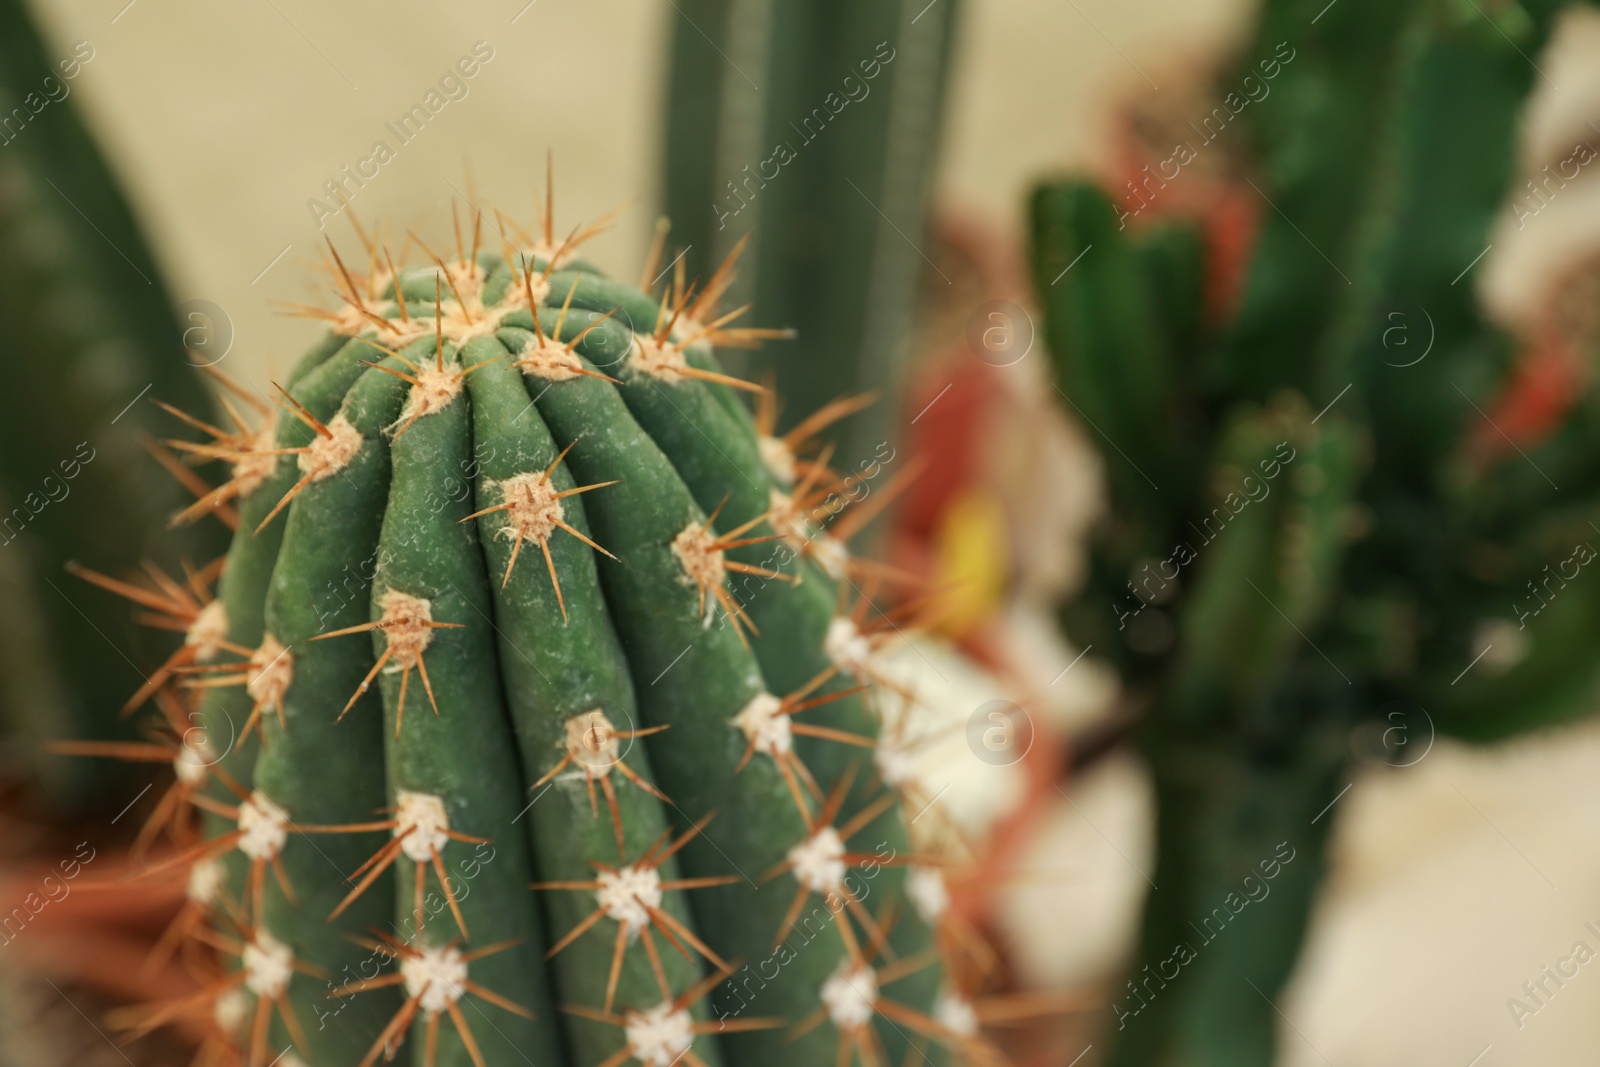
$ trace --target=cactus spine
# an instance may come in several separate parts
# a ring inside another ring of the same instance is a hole
[[[1160,849],[1134,973],[1116,1002],[1114,1064],[1270,1064],[1278,998],[1297,954],[1347,770],[1349,728],[1365,719],[1392,728],[1397,707],[1421,754],[1431,728],[1484,740],[1575,716],[1597,680],[1593,656],[1581,653],[1600,607],[1594,588],[1567,592],[1532,634],[1522,663],[1477,664],[1485,626],[1502,627],[1525,579],[1584,539],[1594,480],[1593,392],[1566,425],[1536,448],[1484,460],[1468,448],[1508,370],[1509,341],[1481,318],[1464,275],[1484,250],[1510,174],[1517,118],[1558,3],[1516,4],[1491,16],[1456,2],[1268,3],[1249,61],[1283,45],[1299,55],[1249,117],[1263,221],[1238,308],[1220,321],[1200,307],[1206,280],[1197,229],[1181,221],[1123,229],[1116,205],[1088,183],[1042,187],[1033,200],[1035,274],[1060,387],[1104,439],[1113,518],[1098,541],[1090,583],[1063,613],[1069,632],[1115,661],[1148,714],[1142,740],[1157,782]],[[1383,347],[1393,311],[1414,318],[1424,348],[1423,309],[1437,330],[1427,358],[1404,365]],[[1272,900],[1243,909],[1241,893],[1273,876]]]

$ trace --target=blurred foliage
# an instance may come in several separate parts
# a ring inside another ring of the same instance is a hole
[[[156,558],[178,573],[181,558],[203,564],[220,550],[222,529],[188,529],[175,542],[164,530],[167,519],[187,502],[182,488],[148,455],[143,441],[174,426],[150,401],[159,398],[210,420],[213,404],[185,353],[184,336],[159,272],[124,195],[79,116],[74,90],[95,56],[92,41],[61,46],[41,38],[21,0],[0,0],[0,366],[5,367],[7,408],[0,423],[0,714],[19,760],[30,762],[55,805],[68,810],[106,799],[116,775],[86,762],[40,755],[41,740],[128,735],[116,712],[144,680],[140,665],[161,661],[174,643],[135,626],[125,601],[65,574],[68,560],[93,560],[96,567],[118,575]]]

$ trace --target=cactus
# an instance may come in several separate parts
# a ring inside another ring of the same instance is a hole
[[[719,370],[710,350],[723,322],[701,292],[672,284],[661,299],[605,277],[548,236],[481,252],[482,216],[451,259],[399,270],[387,246],[363,233],[363,272],[334,253],[329,268],[345,306],[325,313],[334,331],[299,362],[270,405],[223,380],[264,418],[261,428],[210,429],[204,449],[231,462],[232,479],[205,499],[233,498],[240,522],[213,601],[194,605],[190,661],[172,665],[162,695],[178,738],[139,756],[173,759],[180,778],[172,804],[201,811],[201,837],[154,860],[147,876],[183,873],[193,903],[183,927],[215,950],[219,970],[200,999],[139,1012],[134,1035],[194,1011],[216,1013],[220,1042],[257,1067],[288,1051],[315,1066],[370,1064],[407,1040],[414,1064],[882,1063],[972,1045],[975,1035],[932,1018],[942,972],[934,943],[939,868],[910,851],[892,764],[877,753],[871,604],[849,612],[841,588],[872,581],[870,565],[817,538],[803,501],[837,476],[761,434],[737,391],[761,391]],[[86,573],[150,607],[162,591]],[[182,701],[195,698],[201,730],[183,730]],[[904,885],[913,871],[922,887],[912,908]]]
[[[167,635],[134,627],[115,595],[58,580],[62,565],[77,558],[120,569],[152,556],[175,568],[181,558],[206,558],[224,544],[220,529],[190,528],[174,538],[162,529],[184,492],[144,450],[165,419],[146,399],[152,393],[210,420],[210,399],[184,352],[184,338],[150,251],[117,184],[81,122],[71,92],[94,55],[92,43],[47,48],[19,0],[0,0],[0,341],[10,375],[6,392],[12,411],[0,424],[0,587],[7,609],[0,617],[0,722],[28,739],[21,753],[41,752],[41,741],[132,736],[114,713],[142,679],[135,664],[173,651]],[[89,768],[45,759],[32,767],[58,811],[81,811],[116,794],[120,776],[89,776]]]
[[[871,3],[687,0],[674,6],[665,125],[664,200],[689,277],[703,277],[741,241],[751,241],[751,268],[733,292],[736,303],[752,305],[756,321],[775,327],[805,325],[773,369],[789,426],[845,391],[895,397],[926,248],[926,226],[957,7],[955,1],[897,0]],[[871,454],[897,416],[887,401],[864,418],[829,431],[843,458],[852,462]],[[819,322],[815,308],[832,308]]]
[[[1113,1008],[1114,1064],[1264,1065],[1272,1062],[1277,1001],[1300,947],[1338,800],[1348,786],[1351,729],[1365,722],[1390,742],[1411,737],[1390,759],[1401,766],[1424,756],[1432,730],[1487,741],[1582,714],[1599,678],[1589,647],[1600,618],[1600,594],[1565,574],[1543,619],[1511,618],[1545,570],[1593,537],[1596,445],[1593,390],[1554,434],[1523,449],[1482,450],[1485,413],[1510,379],[1512,343],[1478,313],[1469,277],[1510,180],[1517,120],[1559,3],[1511,4],[1492,13],[1448,0],[1388,3],[1269,1],[1247,61],[1291,57],[1267,96],[1250,103],[1233,148],[1251,147],[1263,222],[1236,309],[1202,306],[1209,279],[1198,226],[1186,220],[1137,221],[1089,182],[1043,186],[1033,198],[1034,271],[1059,387],[1103,445],[1111,505],[1085,588],[1062,612],[1067,632],[1119,666],[1132,697],[1147,709],[1140,739],[1157,783],[1158,850],[1136,963]],[[1411,323],[1411,348],[1388,349],[1396,323]]]

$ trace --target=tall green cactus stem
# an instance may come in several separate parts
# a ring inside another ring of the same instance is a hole
[[[0,355],[8,369],[9,416],[0,422],[0,591],[0,716],[8,731],[29,734],[23,753],[43,751],[42,741],[130,735],[114,712],[144,679],[134,665],[159,660],[172,650],[171,636],[135,628],[114,593],[59,579],[64,564],[77,559],[118,574],[154,558],[176,573],[180,558],[204,562],[222,549],[221,530],[202,526],[172,538],[163,532],[168,516],[182,504],[183,491],[144,450],[165,420],[148,400],[162,398],[210,420],[211,402],[184,353],[184,339],[157,267],[116,180],[82,124],[72,92],[92,67],[93,43],[56,46],[41,39],[21,0],[0,3]],[[68,809],[111,798],[126,779],[68,761],[45,758],[35,768],[53,802]]]
[[[1228,322],[1205,322],[1197,302],[1204,280],[1191,225],[1177,221],[1124,231],[1108,198],[1082,182],[1041,188],[1033,202],[1035,272],[1060,388],[1104,441],[1112,508],[1083,591],[1062,611],[1069,633],[1114,661],[1149,714],[1141,738],[1157,782],[1158,851],[1135,970],[1114,1005],[1114,1064],[1261,1065],[1272,1063],[1277,999],[1295,962],[1323,864],[1323,844],[1347,783],[1350,728],[1364,720],[1400,727],[1416,742],[1391,757],[1403,765],[1423,756],[1433,728],[1472,739],[1491,739],[1579,715],[1600,677],[1594,658],[1581,652],[1600,616],[1600,586],[1569,589],[1521,633],[1508,611],[1543,565],[1571,553],[1594,514],[1595,396],[1540,447],[1484,464],[1466,446],[1507,374],[1511,343],[1480,317],[1466,275],[1484,251],[1511,172],[1517,120],[1558,3],[1514,5],[1491,14],[1452,0],[1323,3],[1268,2],[1249,62],[1284,44],[1297,54],[1240,130],[1258,152],[1263,224],[1238,310]],[[1403,362],[1384,347],[1393,312],[1417,324],[1418,343]],[[1526,654],[1479,660],[1494,642],[1526,645]]]
[[[926,243],[925,233],[957,4],[891,0],[849,4],[835,0],[688,0],[676,6],[669,77],[664,166],[664,202],[689,277],[703,279],[744,238],[753,244],[734,302],[753,305],[755,320],[769,326],[804,326],[774,368],[789,425],[845,392],[895,394]],[[884,440],[897,412],[884,403],[834,436],[841,456],[855,462]],[[820,321],[813,311],[830,308]]]
[[[387,252],[369,246],[371,273],[336,272],[347,305],[338,332],[297,365],[269,428],[211,433],[234,476],[206,502],[236,496],[240,525],[220,583],[225,652],[189,667],[214,771],[193,794],[206,813],[203,842],[165,864],[195,860],[194,896],[225,928],[211,940],[240,957],[218,990],[254,1001],[238,1039],[253,1067],[293,1046],[308,1064],[355,1067],[410,1036],[414,1064],[668,1064],[882,1062],[964,1040],[931,1018],[941,981],[931,932],[906,899],[902,866],[914,860],[896,795],[878,765],[869,638],[842,639],[836,578],[813,564],[773,509],[794,486],[769,472],[754,420],[709,351],[721,328],[684,322],[695,292],[671,285],[668,303],[608,280],[551,245],[480,255],[475,245],[451,261],[391,274]],[[858,566],[840,544],[826,554],[839,576]]]

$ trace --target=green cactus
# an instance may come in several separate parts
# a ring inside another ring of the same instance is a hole
[[[114,594],[58,578],[64,563],[77,559],[120,570],[156,558],[175,571],[181,558],[206,559],[225,543],[220,528],[185,529],[176,538],[164,531],[169,514],[182,504],[183,490],[145,450],[166,420],[146,399],[156,394],[210,420],[210,400],[185,351],[185,341],[160,274],[122,192],[80,120],[72,91],[95,57],[91,42],[49,48],[33,26],[21,0],[0,0],[0,354],[9,370],[6,392],[12,411],[0,424],[0,591],[0,723],[25,739],[19,757],[42,751],[41,742],[132,736],[115,712],[143,679],[138,665],[172,652],[168,635],[136,628]],[[87,766],[46,759],[33,766],[57,811],[78,811],[118,795],[126,777],[91,773]],[[215,345],[199,362],[211,362],[223,353]]]
[[[1350,730],[1365,721],[1413,743],[1393,756],[1401,765],[1424,755],[1432,730],[1485,741],[1583,714],[1600,676],[1592,653],[1600,586],[1564,589],[1522,634],[1527,655],[1478,660],[1518,622],[1509,613],[1543,566],[1593,537],[1596,439],[1591,390],[1564,426],[1537,447],[1483,463],[1467,447],[1508,376],[1511,342],[1481,317],[1467,275],[1485,249],[1512,172],[1517,121],[1559,3],[1527,3],[1485,11],[1453,0],[1273,2],[1245,59],[1289,55],[1267,95],[1249,103],[1232,151],[1253,150],[1262,224],[1237,310],[1220,322],[1199,305],[1206,287],[1197,227],[1183,220],[1131,226],[1094,186],[1076,181],[1040,188],[1033,201],[1034,271],[1059,387],[1103,443],[1111,504],[1085,588],[1062,611],[1068,633],[1118,665],[1132,697],[1147,709],[1140,740],[1156,778],[1159,851],[1135,966],[1113,1007],[1114,1064],[1261,1065],[1272,1063],[1277,1000],[1301,945],[1338,799],[1350,781]],[[1414,348],[1399,355],[1384,348],[1396,312],[1414,323]]]
[[[845,392],[877,392],[885,399],[866,416],[828,432],[851,463],[872,453],[897,418],[892,403],[905,359],[917,279],[927,264],[926,227],[958,4],[953,0],[876,0],[870,3],[685,0],[674,5],[662,193],[688,277],[703,278],[742,241],[751,241],[751,265],[734,294],[737,304],[751,304],[756,321],[774,327],[805,325],[773,368],[788,426]],[[739,353],[724,353],[734,370],[746,371]],[[815,308],[833,309],[820,322]]]
[[[211,449],[230,458],[240,526],[223,568],[206,654],[180,670],[205,729],[185,734],[176,760],[203,819],[203,839],[150,869],[188,869],[191,898],[212,916],[205,940],[230,959],[210,993],[247,1063],[260,1067],[288,1048],[316,1067],[367,1064],[409,1036],[415,1064],[593,1064],[894,1062],[972,1040],[932,1018],[942,982],[933,931],[903,891],[913,855],[891,775],[877,771],[871,640],[842,609],[838,586],[857,566],[836,543],[820,554],[791,476],[831,479],[761,434],[711,353],[714,313],[693,290],[671,285],[664,300],[606,279],[561,244],[480,254],[476,227],[470,248],[428,267],[394,270],[387,249],[368,243],[369,274],[333,267],[344,301],[332,336],[301,360],[283,387],[276,419],[263,432],[211,430]],[[172,1007],[151,1011],[136,1033],[172,1017]]]

